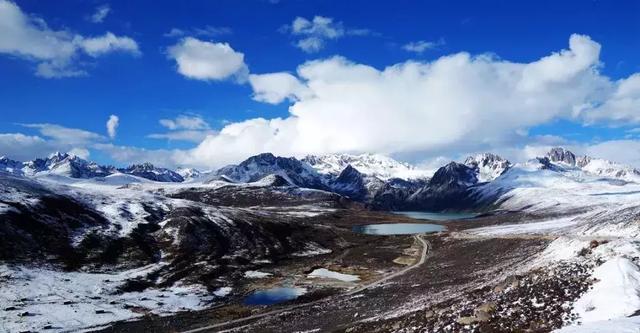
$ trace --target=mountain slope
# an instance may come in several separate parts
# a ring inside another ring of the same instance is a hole
[[[265,153],[251,157],[237,165],[232,165],[221,168],[216,172],[216,176],[224,176],[234,181],[247,183],[257,181],[269,175],[278,175],[284,178],[289,182],[300,187],[319,189],[325,189],[326,187],[321,178],[313,168],[295,158],[277,157],[270,153]]]
[[[103,166],[96,163],[85,160],[73,154],[56,152],[45,158],[39,158],[32,161],[22,162],[12,160],[6,157],[0,157],[0,172],[4,172],[28,177],[54,175],[79,179],[102,178],[121,173],[161,182],[181,182],[185,179],[179,174],[166,168],[158,168],[149,163],[137,165],[132,165],[126,168],[117,169],[112,166]]]
[[[348,154],[329,154],[325,155],[309,155],[301,160],[307,163],[316,170],[319,174],[337,176],[349,165],[359,171],[361,174],[377,178],[384,181],[394,178],[404,179],[402,180],[421,179],[430,176],[429,172],[418,169],[406,163],[402,163],[385,156],[373,154],[350,155]]]

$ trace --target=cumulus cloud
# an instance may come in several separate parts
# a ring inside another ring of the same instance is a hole
[[[128,37],[119,37],[108,31],[105,35],[91,38],[84,38],[78,43],[84,52],[93,57],[97,57],[112,52],[117,51],[126,52],[135,55],[139,55],[140,53],[137,43],[132,39]]]
[[[243,159],[253,154],[268,151],[283,155],[303,155],[308,153],[355,152],[375,152],[408,156],[426,155],[447,150],[474,151],[481,148],[503,147],[513,142],[525,142],[527,129],[557,119],[585,121],[588,113],[584,106],[602,105],[633,90],[598,73],[600,44],[583,35],[571,35],[569,48],[529,63],[510,62],[490,55],[472,56],[464,52],[442,57],[430,62],[409,61],[379,69],[338,57],[307,62],[298,68],[296,74],[278,73],[250,76],[249,81],[254,89],[254,98],[269,103],[291,101],[290,117],[270,119],[257,118],[227,125],[216,134],[207,136],[195,149],[187,152],[188,159],[198,165],[218,165]]]
[[[87,37],[64,30],[52,30],[42,19],[25,14],[15,3],[5,0],[0,0],[0,53],[16,56],[29,61],[37,63],[36,75],[47,78],[72,77],[86,75],[86,71],[76,64],[78,58],[85,54],[94,57],[117,51],[139,54],[138,47],[135,41],[128,37],[119,37],[109,32],[103,36],[93,37]]]
[[[126,164],[150,162],[155,165],[165,167],[175,167],[178,165],[185,165],[179,162],[184,158],[184,151],[178,150],[155,149],[151,150],[137,147],[125,146],[119,146],[111,144],[97,144],[92,147],[110,156],[113,160],[118,162],[121,164]]]
[[[440,40],[436,42],[420,40],[421,41],[416,41],[410,42],[402,46],[402,47],[405,51],[417,53],[419,54],[424,52],[427,50],[434,49],[444,44],[444,40],[440,38]]]
[[[77,156],[83,159],[88,159],[90,156],[90,152],[88,149],[84,148],[72,148],[69,152],[69,153]]]
[[[52,152],[52,147],[42,138],[38,136],[31,136],[20,133],[0,133],[0,155],[9,157],[10,158],[18,160],[28,160],[48,154]]]
[[[640,141],[636,140],[610,140],[603,142],[586,146],[583,152],[588,155],[607,159],[636,167],[640,167]]]
[[[28,126],[39,129],[42,136],[34,135],[26,135],[22,133],[0,133],[0,154],[16,160],[24,161],[47,156],[56,151],[69,152],[77,155],[83,158],[88,158],[89,152],[87,146],[99,141],[101,137],[97,134],[93,135],[89,132],[77,129],[64,128],[63,126],[48,124],[31,124],[37,126]],[[65,134],[71,134],[70,140],[65,140]]]
[[[306,53],[314,53],[319,51],[324,48],[327,40],[333,40],[347,36],[362,36],[372,34],[371,30],[365,29],[359,29],[345,28],[343,22],[335,21],[333,18],[321,16],[314,16],[311,20],[301,17],[296,17],[290,25],[286,25],[281,28],[281,32],[287,32],[299,39],[294,44]]]
[[[450,155],[452,151],[461,152],[493,151],[515,160],[521,160],[541,154],[551,146],[567,145],[576,151],[640,166],[639,141],[621,140],[590,144],[575,143],[556,136],[529,137],[528,129],[560,118],[578,122],[625,122],[629,125],[639,121],[633,113],[637,100],[638,73],[616,81],[600,73],[599,44],[584,35],[571,35],[568,48],[527,63],[512,62],[492,55],[473,55],[463,52],[444,56],[430,62],[408,61],[379,68],[337,57],[306,62],[293,73],[282,72],[248,76],[255,100],[269,103],[290,102],[288,117],[271,119],[257,118],[228,124],[218,131],[212,131],[204,120],[192,114],[160,121],[169,131],[155,135],[159,138],[187,136],[187,131],[197,131],[202,140],[194,149],[174,150],[149,150],[96,143],[99,139],[92,138],[84,141],[94,141],[93,149],[100,149],[120,160],[159,160],[165,165],[184,165],[208,168],[219,167],[267,151],[286,156],[300,156],[311,153],[360,152],[382,153],[414,161]]]
[[[96,10],[93,15],[89,16],[89,20],[94,23],[102,23],[106,17],[107,17],[111,10],[110,5],[106,4],[96,8]]]
[[[217,133],[211,129],[210,126],[201,116],[195,115],[181,115],[173,119],[161,119],[158,123],[170,131],[163,133],[157,133],[149,134],[147,137],[155,139],[163,139],[177,141],[181,141],[200,142],[208,136]]]
[[[117,128],[119,125],[119,117],[115,115],[110,115],[106,123],[106,126],[108,134],[111,139],[114,139],[116,135]]]
[[[588,105],[579,110],[590,123],[600,122],[603,121],[616,125],[621,125],[636,124],[640,123],[640,74],[636,73],[627,78],[619,80],[616,85],[616,88],[612,95],[602,104]]]
[[[295,76],[289,73],[279,72],[280,73],[258,74],[253,74],[249,76],[249,82],[254,92],[253,100],[264,102],[271,104],[278,104],[287,99],[291,101],[295,101],[299,98],[297,97],[305,95],[308,90]]]
[[[191,37],[186,37],[168,49],[168,57],[176,61],[178,67],[176,71],[188,78],[200,80],[212,80],[216,81],[223,80],[234,77],[241,82],[245,80],[248,74],[248,68],[244,61],[244,54],[240,52],[236,52],[228,43],[216,43],[204,41]]]

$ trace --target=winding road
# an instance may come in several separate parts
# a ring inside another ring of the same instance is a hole
[[[429,242],[423,238],[423,235],[414,235],[415,239],[419,241],[422,245],[422,249],[420,258],[418,262],[370,283],[366,284],[348,292],[335,296],[338,297],[350,296],[361,292],[365,290],[377,287],[388,281],[398,277],[424,264],[429,253],[431,246]],[[293,305],[287,307],[261,313],[220,323],[219,323],[181,332],[182,333],[191,333],[202,332],[240,324],[247,321],[259,319],[267,316],[276,315],[281,313],[327,301],[329,300],[325,298],[306,303]]]

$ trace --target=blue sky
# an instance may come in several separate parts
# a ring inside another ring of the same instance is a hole
[[[99,38],[110,32],[121,42],[93,52],[84,46],[76,46],[72,56],[31,52],[38,41],[29,42],[30,34],[21,34],[14,38],[0,31],[0,133],[42,138],[47,144],[33,149],[29,143],[18,150],[14,140],[5,136],[4,154],[21,158],[44,153],[48,150],[76,148],[88,152],[92,158],[104,163],[124,164],[146,158],[172,165],[189,164],[207,167],[234,160],[258,150],[271,149],[284,154],[304,154],[304,148],[281,147],[282,143],[260,146],[263,138],[249,144],[246,154],[198,156],[189,162],[196,152],[184,153],[198,146],[206,134],[215,135],[227,125],[257,118],[290,118],[289,107],[299,102],[302,114],[312,113],[302,97],[281,98],[274,104],[255,98],[258,89],[240,72],[221,78],[195,78],[180,72],[178,61],[168,50],[188,38],[218,46],[225,42],[236,53],[242,53],[245,70],[253,75],[287,72],[304,81],[309,79],[295,74],[298,67],[311,60],[323,61],[338,56],[381,71],[390,66],[411,61],[428,64],[442,57],[467,52],[473,56],[490,55],[492,62],[531,63],[569,47],[569,38],[574,33],[587,36],[603,48],[590,66],[613,84],[603,89],[615,95],[616,81],[629,78],[640,70],[640,3],[636,1],[265,1],[18,1],[10,3],[2,0],[6,6],[10,4],[29,20],[27,27],[46,33]],[[456,157],[461,154],[483,149],[502,151],[508,154],[527,146],[561,143],[586,149],[606,141],[635,141],[634,132],[640,115],[633,117],[638,102],[628,104],[625,111],[597,111],[615,116],[572,117],[560,110],[550,116],[515,125],[499,137],[487,139],[474,137],[480,144],[474,146],[459,140],[432,140],[426,137],[407,144],[400,136],[391,136],[404,148],[395,150],[384,144],[346,144],[346,152],[373,150],[417,162],[438,156]],[[43,133],[43,127],[24,124],[48,124],[91,132],[103,137],[65,144],[63,137]],[[62,77],[44,77],[36,72],[38,65],[51,59],[64,61],[61,71],[82,72]],[[164,139],[157,135],[180,130],[201,131],[202,138],[188,140]],[[341,150],[339,144],[320,146],[310,138],[300,138],[313,154]],[[175,120],[180,117],[204,120],[206,124],[168,127],[159,120]],[[109,138],[105,124],[111,114],[119,118],[116,135]],[[297,44],[308,37],[323,45],[303,51]],[[329,19],[330,23],[315,30],[314,16]],[[307,21],[298,32],[293,28],[296,17]],[[367,140],[366,136],[344,137],[345,142]],[[479,104],[475,109],[491,111],[492,106]],[[609,97],[597,98],[595,104],[605,104]],[[234,137],[231,147],[247,138]],[[129,152],[125,155],[113,153],[115,148]],[[482,129],[462,134],[482,135]],[[583,100],[572,100],[568,105],[574,106]],[[424,124],[426,133],[435,124]],[[319,121],[318,127],[332,126]],[[515,140],[511,131],[521,133]],[[588,91],[590,102],[595,92]],[[480,117],[490,122],[491,116]],[[515,105],[513,113],[521,112]],[[244,144],[234,150],[244,150]]]

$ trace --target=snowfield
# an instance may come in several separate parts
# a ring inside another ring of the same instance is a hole
[[[467,230],[469,234],[485,237],[536,236],[558,237],[532,261],[531,267],[545,267],[565,262],[574,262],[592,266],[593,287],[580,297],[573,305],[573,312],[579,319],[556,332],[640,332],[640,322],[638,317],[627,318],[640,309],[640,270],[638,266],[640,257],[640,186],[637,173],[628,168],[615,169],[615,164],[607,161],[595,160],[580,168],[560,163],[553,164],[560,170],[545,169],[535,161],[515,166],[490,183],[473,190],[479,198],[497,197],[502,210],[520,211],[544,217],[516,224],[491,226]]]
[[[0,265],[0,307],[5,310],[0,313],[0,331],[11,332],[53,330],[73,331],[89,327],[102,325],[115,321],[139,317],[147,313],[166,315],[178,311],[203,309],[215,300],[204,288],[195,285],[185,286],[178,285],[164,289],[148,289],[143,292],[116,293],[117,289],[125,280],[146,274],[159,267],[154,265],[112,274],[105,273],[63,272],[51,269],[18,267]]]
[[[316,269],[306,276],[312,278],[318,278],[333,279],[345,282],[353,282],[361,280],[357,275],[347,274],[337,272],[333,271],[323,268],[318,268],[320,269]]]
[[[148,288],[141,292],[118,292],[119,288],[129,280],[145,276],[161,268],[166,264],[161,256],[160,263],[134,269],[115,271],[87,272],[81,271],[65,272],[53,267],[34,267],[0,264],[0,310],[0,332],[43,331],[78,331],[93,327],[98,327],[117,321],[138,318],[146,314],[169,315],[180,311],[205,309],[233,292],[231,287],[221,287],[209,293],[204,286],[196,284],[183,285],[180,281],[167,288]],[[88,234],[95,232],[117,238],[129,236],[140,224],[148,223],[149,211],[167,214],[179,208],[197,208],[206,217],[225,228],[234,223],[229,217],[238,212],[249,212],[267,217],[277,214],[301,217],[315,216],[335,211],[330,208],[313,205],[301,205],[285,209],[281,207],[261,208],[217,208],[197,202],[166,196],[187,189],[207,190],[230,186],[240,189],[270,186],[269,179],[250,183],[229,183],[225,181],[208,181],[177,183],[158,182],[128,174],[116,173],[101,178],[71,178],[57,168],[56,173],[47,173],[29,177],[2,174],[2,181],[9,186],[0,187],[0,215],[15,210],[11,203],[34,207],[39,205],[39,191],[73,198],[106,219],[110,223],[83,228],[73,235],[72,246],[78,246]],[[328,253],[332,251],[310,242],[305,250],[292,254],[296,256],[313,256]],[[178,230],[171,227],[164,228],[167,220],[157,223],[176,245]],[[244,275],[248,278],[263,278],[272,274],[248,270]],[[317,190],[299,189],[302,194]]]
[[[329,204],[303,200],[336,196],[328,187],[349,165],[366,177],[357,179],[377,188],[390,179],[419,180],[415,193],[423,190],[430,173],[379,155],[341,155],[309,156],[302,160],[276,157],[270,154],[258,155],[240,164],[205,173],[190,169],[172,171],[147,165],[134,166],[128,169],[102,167],[68,155],[59,154],[50,156],[45,170],[30,162],[23,164],[0,158],[0,175],[0,215],[18,212],[17,207],[36,208],[42,205],[42,193],[71,198],[106,221],[85,225],[73,230],[71,247],[78,248],[89,234],[98,234],[116,239],[131,236],[137,228],[153,219],[163,234],[162,243],[180,246],[181,221],[166,217],[177,210],[194,211],[195,219],[201,218],[215,225],[224,234],[236,223],[232,217],[244,214],[264,219],[274,218],[287,219],[322,216],[337,211]],[[472,200],[499,211],[517,212],[525,216],[519,223],[495,225],[465,230],[465,236],[483,238],[538,237],[553,239],[546,249],[522,265],[523,271],[544,267],[558,267],[568,263],[582,267],[592,286],[570,305],[576,320],[561,321],[569,325],[557,332],[640,332],[640,317],[634,316],[640,307],[640,171],[608,161],[586,157],[577,157],[563,149],[554,149],[546,157],[515,165],[493,154],[480,154],[466,159],[463,171],[471,170],[473,181],[464,183]],[[65,272],[50,266],[35,267],[0,264],[0,305],[4,311],[0,315],[0,331],[75,331],[150,314],[167,315],[179,311],[204,309],[232,294],[234,285],[227,281],[208,292],[205,287],[196,283],[184,284],[179,280],[170,287],[159,289],[152,287],[140,292],[122,292],[118,289],[128,280],[160,270],[171,257],[161,251],[157,264],[131,269]],[[278,207],[278,202],[257,206],[252,202],[242,207],[224,207],[183,199],[180,194],[206,195],[211,190],[227,191],[235,201],[239,193],[249,195],[284,193],[301,199],[302,204]],[[319,268],[306,275],[311,279],[323,279],[354,283],[360,280],[360,276]],[[307,239],[289,257],[319,256],[333,251]],[[250,279],[272,278],[272,273],[246,269],[240,276]],[[227,259],[251,251],[243,242],[243,248],[223,257]],[[176,174],[185,182],[157,181],[157,177],[173,180]],[[207,264],[201,259],[192,265]],[[534,300],[534,306],[545,306]],[[457,185],[461,179],[451,179]]]

